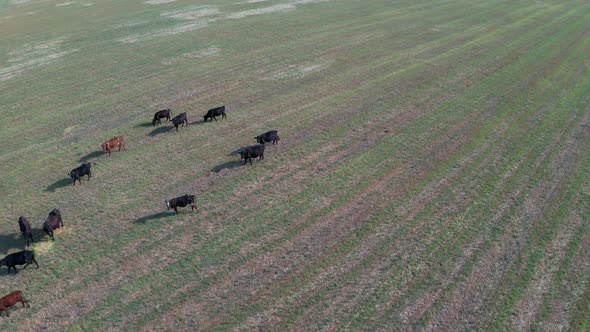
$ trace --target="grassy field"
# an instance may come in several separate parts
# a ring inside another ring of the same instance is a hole
[[[0,256],[25,248],[16,223],[22,214],[32,222],[36,243],[32,246],[40,265],[9,275],[5,266],[0,269],[0,296],[21,288],[32,308],[18,308],[0,318],[0,330],[130,330],[446,330],[586,330],[590,328],[590,8],[588,1],[484,1],[226,0],[72,1],[0,0],[0,194]],[[255,143],[253,137],[272,129],[279,130],[280,144],[266,147],[265,160],[246,166],[231,151]],[[155,111],[170,107],[175,115],[187,111],[190,126],[175,131],[168,123],[154,129],[150,122]],[[198,213],[183,208],[177,217],[165,209],[164,200],[187,193],[197,195]],[[40,226],[54,207],[60,208],[65,226],[51,243]],[[68,172],[84,161],[94,161],[93,178],[73,187]],[[100,151],[101,142],[124,134],[128,149],[109,156]],[[227,120],[202,123],[206,109],[227,106]]]

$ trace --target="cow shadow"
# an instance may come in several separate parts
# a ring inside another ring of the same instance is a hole
[[[224,169],[236,168],[237,167],[243,166],[245,164],[241,161],[230,161],[216,166],[211,169],[212,172],[219,172]]]
[[[23,250],[25,248],[25,244],[24,240],[21,235],[21,233],[14,233],[10,234],[0,234],[0,259],[7,255],[9,251],[15,249],[19,249]]]
[[[135,127],[138,128],[146,128],[153,127],[153,126],[152,122],[147,122],[145,123],[141,123],[136,125]]]
[[[72,186],[72,179],[70,178],[63,178],[48,186],[47,187],[44,191],[47,192],[55,192],[57,189],[69,186]]]
[[[194,121],[189,123],[189,125],[201,125],[205,123],[203,120],[196,120]]]
[[[165,126],[161,126],[155,129],[151,132],[148,135],[152,137],[157,135],[171,131],[175,127]]]
[[[138,224],[144,224],[148,221],[160,219],[164,219],[170,216],[174,212],[165,211],[167,212],[160,212],[156,213],[146,216],[140,218],[134,221],[136,222],[133,223]]]
[[[79,162],[83,163],[87,162],[87,161],[98,157],[106,153],[103,151],[93,151],[84,156],[79,159]]]

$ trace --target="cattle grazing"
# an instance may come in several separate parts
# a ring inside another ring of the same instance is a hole
[[[185,207],[189,205],[191,206],[191,211],[193,211],[198,208],[195,204],[196,200],[194,195],[187,195],[189,194],[168,200],[165,200],[165,203],[168,210],[172,208],[176,214],[178,213],[177,208],[178,207]]]
[[[19,301],[23,304],[23,308],[27,306],[30,307],[30,305],[20,290],[16,290],[5,296],[1,298],[0,299],[0,317],[2,313],[2,311],[6,312],[7,316],[10,316],[8,309],[9,308],[16,305]]]
[[[245,161],[245,165],[246,164],[249,159],[252,166],[252,159],[258,157],[260,162],[260,160],[264,159],[264,152],[265,146],[260,144],[258,145],[249,146],[240,151],[241,160],[242,159],[246,160]]]
[[[185,122],[188,127],[187,113],[185,112],[183,112],[178,115],[171,120],[173,124],[176,129],[177,132],[178,130],[178,126],[182,124],[182,128],[183,126],[184,128]]]
[[[30,263],[36,263],[38,269],[40,267],[35,259],[35,255],[33,251],[25,250],[19,252],[13,253],[8,255],[0,261],[0,267],[4,266],[8,267],[9,274],[12,267],[17,274],[16,265],[26,265],[22,268],[25,269]]]
[[[29,222],[26,217],[22,216],[21,216],[18,221],[19,227],[24,240],[25,240],[25,244],[26,246],[30,246],[30,242],[34,242],[34,240],[32,236],[32,230]]]
[[[274,144],[278,144],[279,138],[278,133],[276,130],[272,130],[260,135],[255,137],[257,143],[265,145],[265,142],[272,142],[274,146]]]
[[[154,114],[154,117],[152,122],[153,126],[156,126],[156,124],[161,124],[161,119],[165,118],[167,123],[169,120],[170,122],[171,116],[172,114],[171,109],[167,108],[169,109],[164,109],[159,111]]]
[[[64,226],[63,223],[60,211],[57,209],[53,209],[49,214],[47,219],[46,220],[43,225],[43,229],[48,236],[52,239],[50,240],[54,240],[53,232],[54,230]]]
[[[91,162],[87,162],[89,163],[84,163],[82,164],[78,167],[72,170],[69,174],[73,181],[73,185],[75,185],[76,179],[81,185],[81,178],[85,175],[87,175],[88,182],[91,177]]]
[[[101,145],[103,150],[104,151],[108,152],[109,157],[111,154],[111,150],[112,150],[117,147],[120,152],[122,147],[125,151],[125,147],[123,141],[123,136],[118,136],[116,137],[109,139],[111,140],[106,141]]]
[[[222,119],[226,119],[225,106],[221,106],[208,110],[208,111],[206,115],[204,115],[204,122],[208,121],[206,120],[210,118],[211,118],[211,122],[212,122],[214,118],[217,122],[216,116],[222,116]]]

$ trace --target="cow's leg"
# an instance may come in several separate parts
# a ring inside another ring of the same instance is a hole
[[[88,177],[87,180],[88,178],[88,182],[91,177],[91,171],[89,171],[88,173]]]
[[[26,303],[26,307],[30,307],[30,303],[26,299],[24,296],[24,295],[21,294],[21,301],[23,304],[23,306],[24,308]]]
[[[26,269],[26,268],[30,263],[31,262],[26,262],[23,268],[23,270]]]
[[[6,307],[2,306],[0,306],[0,315],[1,317],[1,313],[2,311],[6,312],[8,318],[10,315],[9,316],[9,312]]]
[[[33,261],[36,265],[38,269],[39,267],[39,265],[37,261],[36,261],[34,257],[32,257],[32,263]]]

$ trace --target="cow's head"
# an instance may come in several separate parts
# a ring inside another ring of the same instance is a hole
[[[153,126],[155,126],[157,121],[156,121],[155,117],[152,122]]]
[[[165,203],[168,211],[170,208],[170,201],[166,200],[165,199]]]

